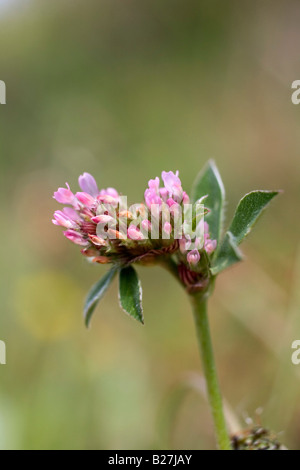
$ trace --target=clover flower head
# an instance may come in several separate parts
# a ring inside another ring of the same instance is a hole
[[[158,262],[168,257],[172,257],[176,262],[179,272],[186,271],[193,271],[192,281],[194,285],[203,275],[203,268],[200,264],[201,253],[205,251],[208,256],[216,250],[217,242],[209,238],[209,226],[203,219],[205,211],[201,213],[200,222],[203,218],[202,231],[199,236],[195,233],[195,207],[190,208],[190,220],[186,221],[186,209],[190,204],[190,197],[182,188],[179,172],[162,171],[162,184],[159,177],[150,179],[144,194],[144,201],[127,208],[127,199],[120,195],[115,188],[99,189],[95,179],[91,174],[85,173],[79,177],[79,186],[81,191],[73,193],[67,183],[65,188],[60,188],[53,194],[56,201],[67,206],[63,210],[55,211],[53,221],[54,225],[59,225],[67,229],[63,232],[67,239],[78,245],[82,246],[82,254],[99,264],[110,263],[119,266],[124,266],[137,262],[142,264]]]
[[[147,265],[156,263],[173,266],[172,270],[189,293],[206,292],[213,278],[221,271],[242,258],[238,248],[239,243],[249,232],[257,216],[278,192],[256,191],[245,196],[237,210],[235,218],[222,241],[222,216],[224,193],[221,178],[214,163],[210,162],[193,189],[191,196],[183,189],[178,171],[163,171],[160,178],[156,176],[148,181],[143,200],[128,207],[127,198],[111,186],[100,189],[94,177],[85,171],[78,179],[80,190],[74,194],[67,182],[65,188],[59,188],[54,194],[54,199],[66,207],[54,212],[53,223],[64,228],[64,236],[75,244],[81,246],[81,253],[92,262],[102,264],[111,264],[113,269],[121,270],[136,263]],[[257,207],[252,217],[252,207]]]

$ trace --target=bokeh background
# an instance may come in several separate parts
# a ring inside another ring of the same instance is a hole
[[[7,366],[0,366],[0,449],[209,449],[215,447],[210,415],[201,391],[201,371],[190,308],[185,296],[170,276],[158,268],[138,269],[144,289],[145,328],[123,314],[118,305],[116,283],[98,308],[90,331],[83,327],[82,306],[87,290],[106,270],[89,264],[50,221],[57,204],[52,198],[53,191],[67,181],[77,190],[77,176],[86,170],[94,174],[101,187],[115,186],[133,202],[141,199],[148,180],[166,169],[178,170],[187,191],[207,158],[215,158],[226,184],[229,220],[241,195],[253,189],[283,189],[285,193],[272,204],[243,248],[248,260],[219,277],[210,315],[221,384],[234,421],[245,427],[253,420],[279,433],[281,441],[290,448],[300,449],[300,366],[291,365],[291,341],[300,338],[299,282],[300,276],[299,228],[300,108],[291,103],[291,83],[300,77],[300,6],[297,0],[276,1],[152,0],[0,0],[0,77],[7,85],[7,106],[0,106],[1,224],[0,337],[7,345]]]

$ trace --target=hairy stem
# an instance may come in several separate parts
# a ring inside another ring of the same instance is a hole
[[[218,446],[220,450],[232,450],[224,416],[222,398],[219,386],[211,339],[208,319],[207,314],[207,300],[200,296],[194,295],[192,298],[193,309],[198,341],[202,360],[207,389],[209,403],[210,403]]]

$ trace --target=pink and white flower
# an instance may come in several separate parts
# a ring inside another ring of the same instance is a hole
[[[204,236],[193,235],[192,222],[190,222],[190,232],[184,230],[186,221],[182,220],[186,213],[191,214],[191,206],[186,206],[190,201],[188,194],[183,190],[178,172],[164,172],[162,174],[163,185],[161,187],[159,177],[149,180],[147,189],[144,194],[144,202],[133,205],[128,211],[127,204],[115,188],[109,187],[100,190],[93,176],[88,173],[83,173],[79,178],[79,183],[81,190],[74,195],[68,184],[63,188],[59,188],[54,194],[54,198],[60,203],[69,206],[54,212],[53,223],[66,228],[64,236],[74,243],[83,247],[82,253],[88,257],[94,257],[95,262],[109,262],[121,264],[131,262],[136,258],[142,259],[149,253],[152,258],[173,255],[181,271],[183,265],[188,271],[188,276],[196,279],[201,268],[199,261],[204,250],[209,256],[215,251],[218,243],[210,238],[209,225],[204,220]]]

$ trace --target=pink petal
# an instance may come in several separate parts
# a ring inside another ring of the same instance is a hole
[[[59,188],[54,194],[53,198],[58,202],[62,204],[68,204],[72,205],[76,208],[78,208],[78,202],[69,187],[68,183],[66,183],[67,188]]]
[[[177,171],[175,175],[172,171],[167,172],[163,171],[162,173],[162,177],[165,187],[171,194],[178,190],[179,189],[181,189],[181,181],[178,176],[179,172]]]
[[[173,199],[171,198],[170,197],[167,201],[168,206],[171,207],[174,205],[177,205],[177,202]]]
[[[130,226],[129,227],[127,233],[129,238],[133,240],[144,240],[144,236],[141,232],[141,231],[137,229],[138,228],[132,225]]]
[[[96,182],[94,178],[91,174],[87,173],[85,173],[79,177],[79,185],[83,192],[87,193],[92,196],[96,197],[99,193],[98,187]]]
[[[145,201],[148,208],[151,209],[151,206],[154,204],[160,205],[162,204],[162,200],[156,193],[153,189],[146,189],[144,197],[145,197]]]
[[[160,181],[158,177],[157,177],[154,179],[149,180],[148,185],[149,189],[150,189],[156,192],[157,193],[158,193]]]
[[[93,207],[95,204],[95,198],[88,193],[86,192],[77,192],[76,194],[76,198],[84,205],[89,208]]]
[[[168,198],[169,194],[168,190],[165,188],[161,188],[159,191],[161,197],[164,202],[166,202]]]
[[[187,193],[184,191],[182,195],[182,200],[183,204],[188,204],[190,203],[190,199]]]
[[[114,221],[114,218],[109,215],[103,214],[99,215],[91,218],[93,222],[98,224],[99,223],[106,224]]]
[[[110,187],[106,189],[102,189],[100,192],[100,196],[111,196],[113,198],[118,198],[119,196],[119,195],[116,189]]]
[[[76,228],[77,226],[76,222],[75,222],[71,219],[62,211],[56,211],[55,210],[53,223],[69,229],[72,228]]]
[[[86,246],[90,243],[82,237],[79,233],[73,230],[68,230],[64,232],[64,236],[74,243],[82,246]]]
[[[116,198],[110,195],[106,194],[102,195],[99,195],[97,198],[98,202],[105,204],[107,204],[113,206],[113,207],[117,207],[119,202],[118,198]]]

